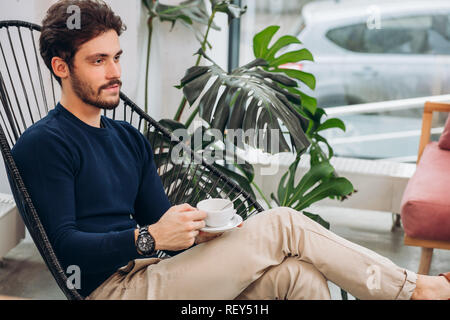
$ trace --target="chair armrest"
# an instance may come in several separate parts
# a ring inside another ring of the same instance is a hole
[[[433,112],[450,112],[450,103],[444,102],[435,102],[427,101],[425,104],[422,120],[422,124],[421,135],[420,139],[418,156],[417,163],[419,162],[425,148],[428,143],[429,143],[431,134],[432,116]]]
[[[435,102],[427,101],[425,104],[424,112],[435,112],[433,111],[442,112],[450,112],[450,102]]]

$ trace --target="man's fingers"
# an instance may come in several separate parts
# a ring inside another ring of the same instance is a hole
[[[200,232],[196,230],[191,232],[191,237],[193,238],[197,237],[197,236],[199,233]]]
[[[195,221],[193,222],[194,230],[198,230],[204,228],[206,225],[204,221],[205,220],[201,220],[199,221]]]
[[[206,212],[199,210],[196,209],[196,211],[194,211],[191,213],[190,214],[193,220],[204,220],[207,216]]]
[[[180,205],[175,206],[177,207],[177,210],[181,211],[179,212],[187,211],[191,211],[198,210],[187,203],[184,203]]]

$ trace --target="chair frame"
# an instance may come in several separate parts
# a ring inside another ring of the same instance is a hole
[[[443,249],[450,250],[450,241],[444,241],[430,240],[415,238],[405,235],[404,240],[404,244],[410,246],[417,246],[422,248],[421,256],[418,273],[421,274],[428,275],[429,273],[434,249]],[[430,141],[431,136],[431,132],[433,112],[450,112],[450,103],[440,102],[433,102],[427,101],[425,104],[423,113],[421,135],[420,139],[417,163],[419,163],[425,148]]]
[[[0,121],[9,123],[12,132],[5,132],[2,124],[0,124],[0,146],[12,192],[18,209],[31,236],[46,264],[60,288],[69,300],[81,300],[85,298],[75,289],[70,287],[67,276],[60,263],[49,240],[30,196],[11,153],[11,148],[20,136],[20,127],[16,127],[17,123],[2,74],[0,69],[0,104],[4,110],[7,120],[1,115]],[[133,102],[121,91],[120,98],[124,105],[124,120],[132,124],[135,114],[139,119],[138,131],[143,123],[154,128],[154,132],[162,135],[162,137],[171,141],[170,151],[173,145],[180,145],[185,153],[197,164],[195,168],[197,174],[198,167],[202,168],[200,173],[208,173],[207,179],[213,183],[208,192],[198,181],[192,188],[204,188],[189,201],[195,201],[198,195],[204,194],[217,193],[219,182],[223,183],[220,193],[227,187],[229,191],[224,197],[234,197],[233,201],[239,201],[240,205],[245,207],[237,212],[246,213],[246,219],[254,214],[264,211],[263,207],[248,193],[232,180],[228,178],[189,147],[159,123],[153,119]],[[0,21],[0,29],[9,27],[26,28],[35,31],[41,31],[41,26],[32,23],[16,20]],[[181,165],[175,178],[175,168],[167,180],[178,179],[181,171]],[[170,182],[166,192],[173,191]],[[179,198],[180,187],[176,192],[175,199]],[[166,162],[164,172],[171,163]],[[158,174],[162,176],[157,163]],[[111,118],[115,119],[115,109]],[[26,107],[18,106],[20,111]],[[149,138],[150,130],[145,134]],[[183,186],[184,192],[189,188]],[[152,144],[153,152],[157,151]],[[188,174],[187,169],[183,178]],[[22,81],[22,75],[18,72]],[[126,119],[129,113],[129,121]],[[182,191],[181,196],[186,195]],[[105,109],[104,116],[107,113]]]

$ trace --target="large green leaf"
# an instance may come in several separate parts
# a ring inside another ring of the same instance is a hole
[[[300,156],[297,156],[296,160],[291,164],[288,171],[283,176],[278,187],[278,202],[283,206],[291,206],[303,198],[308,190],[321,181],[325,181],[329,179],[334,171],[334,168],[328,163],[321,163],[315,166],[312,166],[308,172],[301,178],[297,185],[294,185],[294,181],[300,158]]]
[[[330,229],[330,223],[325,220],[318,215],[308,212],[304,211],[302,213],[306,216],[313,220],[314,221],[318,223],[327,229]]]
[[[265,29],[254,36],[253,41],[253,49],[255,58],[259,58],[264,59],[267,55],[269,44],[271,40],[275,34],[280,28],[279,26],[270,26]]]
[[[310,73],[305,72],[297,70],[281,68],[278,68],[273,71],[275,72],[282,72],[289,76],[290,77],[298,80],[305,84],[310,88],[313,90],[315,89],[316,83],[315,77]]]
[[[288,202],[286,205],[289,206],[293,204],[297,200],[304,197],[305,193],[320,181],[326,181],[331,175],[334,171],[334,168],[328,163],[321,163],[317,165],[312,167],[311,167],[309,171],[304,175],[296,187],[293,189]]]
[[[296,88],[290,87],[286,87],[287,90],[293,94],[300,96],[301,101],[301,105],[296,105],[294,106],[297,111],[298,112],[303,115],[307,118],[312,120],[312,118],[307,116],[308,115],[304,115],[305,109],[310,113],[308,114],[315,114],[315,113],[317,109],[317,99],[306,94],[300,91]]]
[[[352,185],[347,179],[335,176],[334,169],[327,161],[318,162],[311,166],[309,170],[300,180],[297,185],[293,184],[300,159],[298,154],[296,159],[290,166],[288,170],[281,179],[278,188],[277,197],[271,194],[272,199],[276,201],[279,206],[286,206],[295,208],[297,210],[301,210],[308,207],[313,203],[321,200],[327,197],[339,196],[340,197],[348,195],[354,191]]]
[[[298,204],[296,204],[295,209],[300,211],[308,207],[312,204],[328,197],[337,196],[345,196],[351,194],[354,190],[353,185],[347,179],[342,177],[336,178],[332,177],[324,183],[322,183],[315,188],[310,192],[300,199]]]
[[[265,51],[264,56],[263,58],[268,61],[272,61],[275,59],[275,55],[279,52],[278,51],[284,48],[289,45],[296,44],[301,44],[301,41],[295,37],[293,36],[287,35],[279,38],[271,47],[266,50],[263,51]]]
[[[199,115],[213,127],[223,131],[227,129],[242,129],[245,134],[254,130],[254,137],[247,143],[254,147],[259,148],[271,153],[291,151],[290,147],[281,133],[280,124],[284,125],[292,136],[295,149],[304,152],[310,143],[304,132],[302,126],[307,125],[307,120],[296,111],[291,103],[300,103],[300,97],[281,87],[296,85],[295,81],[282,74],[276,74],[265,71],[260,67],[268,65],[264,59],[258,59],[248,64],[236,69],[230,75],[213,62],[211,66],[193,67],[188,70],[180,85],[190,105],[199,100]],[[269,142],[278,140],[275,151]],[[199,54],[212,61],[200,49]],[[240,148],[246,142],[242,139],[239,143]],[[273,135],[272,130],[276,133],[279,135]],[[229,112],[223,108],[230,108]]]
[[[269,26],[254,36],[253,43],[255,58],[260,58],[265,60],[268,62],[267,71],[276,72],[283,72],[292,78],[295,78],[309,86],[311,89],[315,89],[315,79],[313,75],[299,70],[293,70],[280,67],[283,65],[289,63],[295,63],[306,60],[314,61],[313,57],[310,51],[305,48],[298,50],[287,51],[283,53],[283,50],[286,51],[288,46],[302,44],[300,40],[293,36],[287,35],[280,37],[270,48],[269,45],[276,32],[279,30],[280,26]]]
[[[314,61],[313,57],[311,53],[308,49],[302,49],[300,50],[292,51],[285,53],[269,62],[269,66],[274,67],[278,67],[281,65],[289,63],[293,63],[305,60]]]
[[[346,127],[344,123],[341,119],[335,118],[332,118],[328,119],[317,128],[317,132],[332,128],[338,128],[345,132],[346,128]]]
[[[313,136],[313,140],[324,143],[328,149],[328,154],[327,159],[331,159],[334,155],[334,151],[333,149],[327,140],[322,136],[316,133]],[[320,146],[319,147],[320,149]]]
[[[300,159],[300,155],[297,155],[295,160],[290,166],[288,170],[282,177],[279,183],[278,188],[278,199],[276,202],[281,206],[286,206],[286,205],[291,197],[292,193],[294,189],[294,183],[295,175]]]
[[[312,143],[309,149],[310,159],[310,163],[311,167],[319,164],[325,162],[329,162],[330,157],[324,152],[315,139],[312,139]],[[330,155],[333,156],[332,152]]]

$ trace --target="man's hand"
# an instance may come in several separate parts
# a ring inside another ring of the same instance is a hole
[[[197,244],[198,244],[212,240],[222,235],[224,233],[211,233],[200,231],[195,240],[196,245]],[[241,224],[236,227],[241,228],[243,225],[243,221]]]
[[[149,231],[155,240],[155,250],[168,250],[173,251],[182,250],[191,247],[194,243],[196,238],[199,233],[199,229],[205,227],[204,219],[206,218],[206,213],[195,208],[186,203],[184,204],[171,207],[161,218],[158,222],[150,226],[149,227]]]

